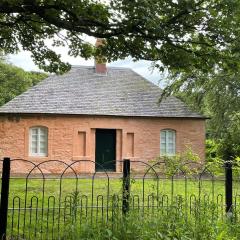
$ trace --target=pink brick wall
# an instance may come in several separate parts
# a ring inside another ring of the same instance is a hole
[[[205,157],[205,121],[201,119],[139,118],[123,117],[103,117],[81,116],[63,116],[55,115],[51,116],[37,115],[25,115],[20,117],[15,117],[9,118],[5,116],[0,116],[0,158],[7,156],[13,158],[24,158],[39,163],[45,160],[62,160],[68,163],[72,163],[75,160],[85,159],[94,161],[95,157],[95,128],[102,128],[117,129],[116,156],[117,160],[128,158],[135,160],[142,160],[146,161],[151,160],[160,155],[160,129],[172,129],[176,130],[176,148],[177,152],[182,152],[187,146],[191,146],[192,150],[199,155],[203,161]],[[48,128],[48,157],[29,157],[29,128],[33,126],[44,126]],[[94,163],[90,164],[80,163],[78,167],[83,171],[94,171]],[[46,166],[47,172],[55,172],[59,164],[55,163],[52,168]],[[85,138],[85,156],[81,156],[83,151],[81,143]],[[20,164],[15,170],[21,172],[26,167]],[[133,146],[129,147],[126,143],[130,141]],[[119,165],[117,171],[121,171]]]

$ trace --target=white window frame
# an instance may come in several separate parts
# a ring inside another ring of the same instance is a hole
[[[176,131],[172,129],[162,129],[160,132],[160,156],[175,156],[176,154]],[[168,137],[170,133],[172,134],[173,132],[173,152],[169,152],[169,144],[170,144],[168,140],[169,139]],[[161,146],[162,136],[163,131],[165,134],[165,145],[166,145],[165,149],[165,153],[164,154]]]
[[[41,126],[37,126],[35,127],[31,127],[29,130],[29,156],[38,157],[47,157],[48,155],[48,128],[46,127]],[[40,151],[40,132],[41,130],[45,130],[44,131],[46,135],[45,136],[46,152],[42,153]],[[37,153],[33,152],[32,151],[32,141],[33,130],[37,130]]]

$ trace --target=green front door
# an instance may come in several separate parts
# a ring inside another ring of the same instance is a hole
[[[103,167],[106,171],[116,171],[116,130],[114,129],[96,129],[96,140],[95,159],[95,163],[96,171],[103,171]]]

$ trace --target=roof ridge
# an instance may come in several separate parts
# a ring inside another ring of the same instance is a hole
[[[96,67],[93,65],[71,65],[71,68],[84,68],[89,69],[93,69]],[[111,66],[107,66],[107,70],[108,68],[111,69],[115,69],[119,70],[124,69],[133,70],[131,68],[125,67],[119,67]]]

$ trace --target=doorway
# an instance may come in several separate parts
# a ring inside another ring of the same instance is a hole
[[[116,171],[116,129],[96,129],[96,137],[95,160],[95,167],[96,171],[104,171],[102,170],[111,171]]]

